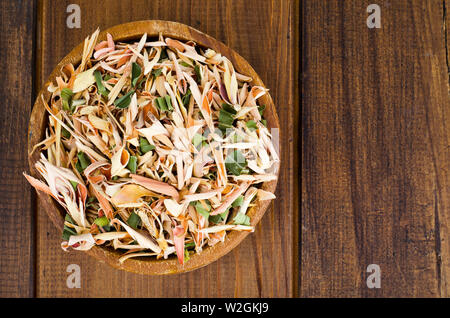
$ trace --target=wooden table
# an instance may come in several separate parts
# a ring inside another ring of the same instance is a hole
[[[67,5],[75,1],[0,1],[1,44],[0,59],[5,67],[0,94],[2,100],[0,170],[3,181],[0,185],[0,296],[83,297],[261,297],[401,297],[418,296],[427,297],[450,296],[450,231],[449,129],[450,111],[449,82],[449,0],[333,1],[260,0],[232,1],[110,1],[76,1],[81,9],[81,29],[66,28]],[[165,19],[186,23],[222,41],[247,59],[270,89],[282,124],[283,163],[277,193],[278,199],[264,217],[255,232],[230,254],[202,269],[186,274],[167,277],[147,277],[114,270],[78,252],[65,253],[59,248],[60,236],[39,206],[34,192],[21,175],[27,168],[26,153],[27,123],[36,92],[59,60],[98,26],[102,29],[124,22],[144,19]],[[66,285],[68,264],[80,264],[82,277],[81,289],[69,289]],[[366,24],[368,5],[375,2],[381,7],[381,28],[369,29]],[[381,270],[381,288],[368,288],[366,281],[369,264],[378,264]]]
[[[304,1],[302,8],[302,125],[301,231],[300,296],[395,297],[425,297],[450,296],[450,146],[450,113],[448,51],[450,1]],[[377,3],[381,10],[381,28],[368,29],[366,22],[368,4]],[[371,264],[378,264],[381,270],[381,288],[368,289],[366,268]]]
[[[289,297],[294,295],[295,277],[294,267],[297,197],[296,193],[297,139],[293,133],[298,127],[298,102],[294,103],[294,82],[293,57],[294,41],[293,12],[298,5],[292,1],[147,1],[76,1],[1,1],[2,45],[8,49],[0,51],[2,63],[7,66],[1,92],[4,110],[1,114],[1,175],[5,181],[1,184],[0,245],[0,296],[75,297],[143,297]],[[149,277],[115,270],[82,253],[74,251],[66,253],[60,249],[60,233],[56,230],[37,200],[35,193],[20,173],[27,170],[26,157],[27,123],[36,93],[60,59],[98,27],[102,29],[125,22],[147,19],[171,20],[185,23],[206,33],[225,43],[240,54],[253,66],[271,92],[283,124],[282,157],[286,159],[281,172],[277,194],[281,198],[271,206],[253,234],[229,254],[205,268],[186,274],[164,277]],[[81,28],[67,28],[66,21],[68,16],[67,5],[77,3],[81,10]],[[68,288],[66,282],[68,275],[67,266],[75,263],[81,267],[81,288]],[[279,64],[273,61],[284,61]]]

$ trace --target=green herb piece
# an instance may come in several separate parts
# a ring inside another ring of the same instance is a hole
[[[128,163],[127,167],[130,171],[131,173],[135,174],[137,169],[137,157],[135,156],[131,156]]]
[[[162,111],[167,111],[168,109],[166,102],[166,99],[163,97],[160,97],[156,98],[156,104],[159,110]]]
[[[258,110],[261,116],[263,116],[263,113],[266,107],[266,105],[260,105],[258,108]]]
[[[65,218],[65,222],[66,221],[70,223],[75,224],[75,222],[69,214],[66,214]]]
[[[191,67],[191,65],[190,65],[184,61],[181,61],[180,64],[181,65],[185,67]]]
[[[241,194],[232,204],[232,207],[237,207],[241,206],[244,200],[244,198]]]
[[[168,95],[167,95],[163,98],[165,98],[165,100],[167,107],[169,111],[173,111],[173,105],[172,107],[171,97]]]
[[[136,91],[132,90],[115,101],[114,104],[117,108],[124,109],[128,107],[131,102],[131,95]]]
[[[237,112],[232,105],[230,105],[226,103],[222,103],[222,105],[221,105],[223,110],[233,115],[236,115],[237,113]]]
[[[264,119],[261,120],[261,121],[263,125],[267,128],[267,121]]]
[[[76,167],[77,169],[80,173],[81,174],[91,163],[90,159],[82,152],[78,152],[77,156],[78,160],[76,164]]]
[[[250,217],[242,213],[237,213],[233,220],[235,225],[245,225],[250,226]]]
[[[104,78],[102,79],[105,81],[107,81],[113,77],[109,74],[105,74]]]
[[[255,121],[251,120],[249,120],[246,124],[246,125],[250,130],[251,131],[255,131],[257,129],[257,125]]]
[[[145,86],[145,79],[144,77],[138,81],[137,86],[139,89],[143,90]]]
[[[228,172],[234,175],[239,176],[242,172],[242,170],[246,168],[247,164],[247,162],[240,150],[235,150],[227,156],[225,160],[225,165]]]
[[[66,241],[69,240],[70,236],[75,235],[77,235],[77,233],[75,229],[73,228],[71,228],[64,224],[63,232],[62,235],[62,239]],[[71,218],[69,214],[66,214],[65,219],[65,221],[70,223],[73,224],[75,223],[73,219]]]
[[[140,140],[140,151],[144,154],[156,148],[155,147],[155,146],[150,144],[146,138],[144,137],[140,137],[139,142]]]
[[[201,82],[202,78],[200,68],[198,64],[196,66],[195,64],[194,71],[196,75],[196,81],[199,85]]]
[[[191,94],[191,92],[189,88],[186,93],[186,94],[183,95],[182,100],[183,104],[185,107],[189,105]]]
[[[195,247],[195,243],[193,242],[188,242],[190,243],[186,243],[185,246],[186,249],[193,247]]]
[[[219,113],[219,127],[221,130],[225,130],[233,127],[234,118],[233,115],[221,109]]]
[[[108,225],[109,225],[110,221],[109,220],[106,216],[102,216],[104,217],[96,218],[93,222],[99,226],[104,227]]]
[[[158,63],[159,63],[165,59],[168,59],[168,57],[166,49],[162,49],[160,57],[158,61]]]
[[[95,81],[96,79],[97,89],[98,91],[102,96],[107,97],[108,97],[109,92],[105,87],[102,82],[102,77],[100,71],[96,70],[94,73]],[[106,81],[106,77],[105,75],[105,79]]]
[[[195,205],[195,207],[196,211],[200,214],[205,218],[208,219],[209,217],[209,213],[211,209],[211,207],[205,200],[207,208],[205,208],[203,204],[199,201],[197,201]]]
[[[112,179],[114,181],[118,180],[119,178],[119,176],[113,176]]]
[[[70,180],[70,182],[75,192],[76,190],[77,192],[77,189],[78,183],[74,181]]]
[[[68,241],[72,235],[77,235],[77,233],[74,229],[69,227],[66,225],[64,225],[64,227],[62,235],[62,239],[66,241]]]
[[[219,113],[219,128],[224,131],[229,128],[233,128],[234,117],[237,113],[237,112],[232,106],[225,103],[223,103]]]
[[[164,112],[165,111],[172,111],[173,109],[173,108],[170,95],[165,95],[167,96],[156,98],[156,105],[160,111]]]
[[[132,65],[132,78],[131,82],[133,87],[135,87],[138,79],[140,76],[142,72],[142,70],[140,66],[135,62]]]
[[[193,136],[192,142],[193,144],[197,149],[198,146],[202,144],[202,142],[206,141],[207,139],[203,136],[197,133]]]
[[[189,252],[186,248],[184,251],[184,262],[186,262],[190,260]]]
[[[127,221],[128,225],[135,229],[138,227],[141,221],[140,217],[136,214],[137,213],[132,212],[129,217]]]
[[[159,69],[153,69],[151,73],[155,78],[161,75],[162,71],[162,68],[157,68]]]
[[[77,163],[75,165],[76,168],[79,173],[82,174],[83,172],[83,168],[82,170],[81,165],[79,161],[77,161]]]
[[[62,136],[67,139],[70,139],[71,135],[71,133],[63,127],[60,128],[62,128],[61,131]]]
[[[97,199],[94,197],[88,197],[86,201],[86,207],[91,207]]]
[[[223,221],[224,221],[228,214],[228,208],[227,211],[224,212],[220,214],[211,216],[209,218],[209,222],[211,222],[217,224]]]
[[[62,102],[63,109],[67,111],[71,111],[71,106],[72,98],[74,94],[71,89],[67,88],[63,88],[65,89],[62,89],[60,94]]]

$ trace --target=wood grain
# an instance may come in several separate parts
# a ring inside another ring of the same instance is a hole
[[[450,0],[444,0],[443,3],[444,8],[443,9],[444,16],[443,19],[445,34],[446,55],[447,71],[448,75],[449,87],[450,90]]]
[[[22,172],[27,170],[27,160],[26,149],[19,146],[27,143],[27,119],[31,109],[33,90],[33,64],[33,44],[34,26],[33,1],[24,2],[12,1],[0,1],[0,41],[2,48],[0,52],[0,59],[2,63],[2,72],[0,90],[0,99],[2,103],[2,110],[0,114],[0,175],[2,180],[0,187],[0,297],[28,297],[33,296],[34,240],[34,212],[32,208],[32,197],[31,190],[22,176]]]
[[[292,255],[294,226],[292,222],[295,211],[293,186],[296,180],[293,175],[295,151],[293,131],[298,117],[292,116],[296,111],[292,98],[292,32],[290,16],[292,11],[292,1],[206,1],[104,1],[101,7],[90,1],[79,1],[82,13],[82,29],[66,29],[65,24],[66,15],[65,10],[70,1],[40,1],[38,13],[39,36],[38,40],[37,79],[41,85],[57,62],[98,26],[102,29],[118,24],[135,20],[156,19],[177,21],[193,26],[225,43],[244,57],[255,69],[271,92],[280,115],[280,121],[284,122],[282,134],[290,137],[282,141],[284,164],[280,176],[277,194],[287,200],[278,200],[274,207],[268,211],[254,233],[232,252],[209,266],[190,273],[168,277],[147,277],[115,270],[81,253],[65,253],[60,250],[59,232],[53,227],[44,211],[39,209],[37,226],[37,273],[36,292],[39,297],[71,297],[75,296],[92,297],[128,297],[226,297],[273,296],[280,297],[293,295],[293,266]],[[72,263],[79,264],[82,270],[82,289],[68,289],[66,285],[66,266]],[[285,61],[271,67],[274,60]],[[249,10],[255,13],[250,17],[246,14]]]
[[[295,12],[299,12],[299,1],[132,1],[105,1],[99,9],[87,1],[78,2],[82,9],[82,29],[67,29],[65,25],[67,1],[39,1],[37,12],[37,45],[36,86],[40,86],[60,59],[98,26],[104,28],[131,20],[164,19],[186,23],[221,40],[248,60],[271,90],[283,127],[283,166],[277,195],[282,198],[265,216],[255,232],[230,254],[203,269],[172,277],[147,277],[121,272],[99,263],[82,253],[64,253],[58,248],[60,235],[38,204],[36,246],[33,239],[33,194],[20,174],[26,167],[26,147],[16,147],[17,143],[26,144],[26,127],[32,100],[33,26],[33,1],[0,1],[1,44],[8,43],[0,53],[7,68],[0,93],[4,106],[0,131],[2,146],[0,173],[6,181],[1,186],[0,239],[0,296],[31,296],[35,293],[41,297],[115,297],[293,296],[298,294],[303,297],[403,297],[416,296],[427,297],[450,296],[449,193],[449,74],[450,4],[448,0],[418,1],[378,1],[382,11],[382,28],[370,30],[365,26],[369,1],[329,1],[303,1],[301,10],[302,32],[302,123],[298,129],[298,103],[292,81],[300,72],[295,62],[300,52],[295,50]],[[299,256],[295,253],[297,210],[296,180],[296,132],[299,128],[302,135],[301,206]],[[82,272],[82,289],[68,289],[66,267],[70,264],[80,264]],[[366,267],[372,263],[381,265],[381,289],[368,289]],[[37,263],[36,281],[33,280],[33,258]],[[11,240],[10,235],[21,236],[21,241]],[[24,69],[27,75],[17,75],[17,69]],[[272,67],[274,60],[283,62]]]
[[[366,24],[368,1],[303,1],[302,29],[303,57],[302,99],[303,103],[302,120],[301,251],[300,296],[307,297],[327,296],[338,297],[449,297],[450,261],[449,227],[450,223],[449,136],[450,103],[444,22],[444,1],[377,1],[381,8],[381,29],[369,29]],[[366,283],[368,264],[378,264],[381,268],[381,289],[368,289]]]

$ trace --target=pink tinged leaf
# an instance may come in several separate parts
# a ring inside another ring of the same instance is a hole
[[[108,162],[104,161],[96,161],[89,165],[84,171],[84,173],[87,179],[90,181],[90,174],[100,167],[107,166],[106,169],[109,169],[111,165]]]
[[[145,188],[138,185],[132,184],[125,185],[118,191],[112,196],[111,201],[117,206],[132,204],[138,203],[138,201],[141,197],[154,195],[154,193]]]
[[[133,182],[146,188],[152,191],[166,195],[171,196],[177,201],[179,201],[179,194],[175,187],[172,186],[164,182],[159,181],[138,175],[134,174],[130,174],[131,178],[132,178]]]
[[[78,183],[77,188],[77,193],[79,198],[80,204],[81,208],[82,206],[82,210],[84,213],[85,204],[87,197],[87,190],[86,186],[80,183]]]
[[[185,49],[181,42],[177,41],[178,40],[173,40],[169,38],[166,38],[166,42],[168,46],[175,48],[181,52],[184,52],[185,50]]]
[[[211,115],[211,109],[208,100],[207,96],[206,95],[202,98],[201,111],[201,112],[206,121],[210,131],[214,131],[214,126]]]
[[[24,173],[23,174],[27,180],[35,189],[46,193],[50,195],[54,198],[56,199],[55,197],[48,186],[46,184],[39,180]]]
[[[103,48],[99,50],[94,53],[94,59],[98,59],[103,56],[107,53],[113,51],[113,49],[109,47],[105,47],[107,48]]]
[[[221,96],[223,100],[229,104],[231,104],[230,100],[229,100],[227,92],[224,84],[222,82],[219,87],[220,93]]]
[[[226,210],[241,194],[245,192],[250,185],[252,183],[248,182],[243,182],[238,188],[234,190],[226,197],[224,202],[216,209],[211,213],[209,214],[211,215],[215,215],[220,214],[226,211]]]
[[[115,46],[115,43],[114,43],[112,35],[109,33],[107,33],[107,41],[108,47],[114,50]]]
[[[267,93],[268,89],[265,88],[261,86],[254,86],[253,88],[252,86],[251,92],[255,100]]]
[[[125,64],[118,69],[117,70],[111,67],[107,64],[101,60],[100,65],[104,70],[114,73],[119,74],[123,73],[124,70],[127,65],[128,64]],[[125,74],[124,76],[126,76]]]
[[[114,216],[113,208],[111,206],[110,202],[100,193],[94,188],[96,187],[92,187],[93,191],[94,194],[98,201],[101,208],[105,214],[109,219],[112,219]]]
[[[106,41],[102,41],[98,43],[94,48],[95,51],[97,51],[106,47],[108,47],[108,42]]]
[[[176,226],[173,230],[174,238],[173,238],[178,259],[179,263],[183,265],[184,263],[184,255],[185,235],[185,231],[183,227],[181,226]]]
[[[107,166],[109,168],[111,165],[107,162],[102,162],[98,161],[93,163],[86,168],[84,172],[85,175],[88,180],[92,185],[92,192],[99,202],[100,207],[108,218],[111,219],[113,218],[113,210],[110,203],[107,198],[106,198],[100,193],[96,190],[94,184],[96,183],[90,175],[93,172],[97,169],[103,166]],[[104,175],[103,178],[105,178]]]
[[[203,94],[201,97],[201,104],[199,104],[200,110],[202,114],[205,119],[210,131],[214,131],[214,125],[211,114],[210,101],[208,97],[213,89],[210,90],[210,86],[211,82],[207,82],[204,87],[203,90]]]

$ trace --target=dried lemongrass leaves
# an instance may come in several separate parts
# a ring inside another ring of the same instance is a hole
[[[186,43],[160,35],[158,40],[150,42],[145,33],[136,43],[116,43],[110,33],[104,41],[98,42],[99,29],[85,39],[81,63],[76,68],[71,64],[64,66],[60,77],[48,87],[51,97],[49,101],[42,99],[49,116],[49,122],[44,139],[32,149],[41,151],[41,159],[35,164],[44,182],[24,174],[33,187],[52,196],[67,212],[62,245],[63,249],[87,250],[96,245],[104,245],[125,251],[119,262],[133,257],[154,256],[159,259],[175,254],[182,265],[187,261],[190,251],[200,253],[204,248],[224,241],[228,231],[254,231],[250,213],[256,202],[275,198],[274,194],[258,188],[261,183],[276,179],[275,163],[280,160],[263,116],[264,106],[259,104],[258,99],[268,92],[266,88],[251,85],[252,78],[237,72],[230,60],[211,49],[202,49],[192,42]]]

